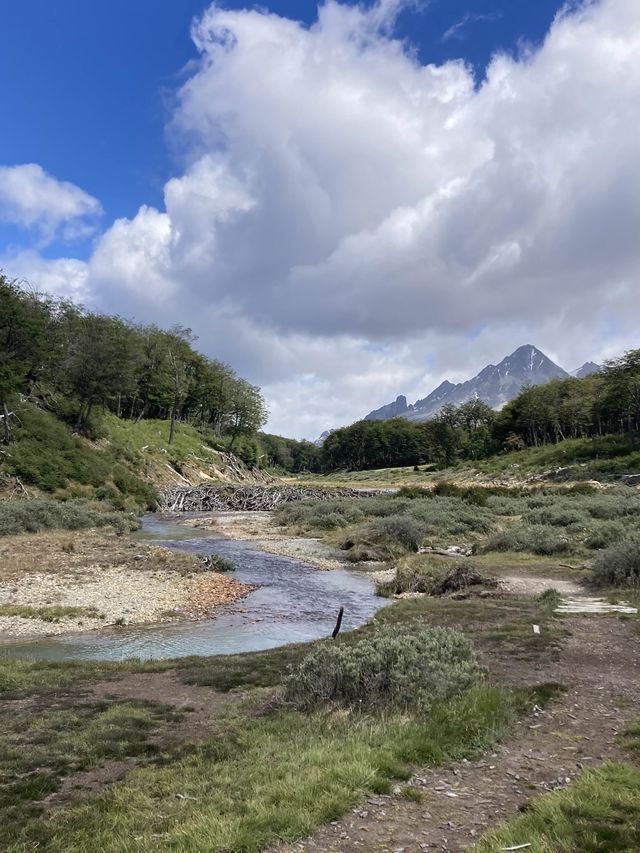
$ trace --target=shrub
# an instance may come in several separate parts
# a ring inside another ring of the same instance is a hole
[[[459,498],[445,497],[439,497],[431,500],[416,500],[412,501],[407,511],[410,516],[419,521],[425,532],[435,537],[467,535],[471,533],[489,533],[495,526],[493,514],[489,509],[483,507],[471,505]]]
[[[609,520],[631,516],[640,515],[640,496],[635,492],[628,490],[626,491],[614,491],[596,495],[585,499],[583,503],[584,508],[594,519]]]
[[[388,517],[375,519],[369,523],[366,530],[367,538],[375,544],[382,545],[392,555],[398,552],[417,552],[422,539],[422,533],[419,526],[413,518],[401,515],[394,515]]]
[[[441,497],[458,497],[473,505],[482,506],[486,506],[490,492],[486,489],[481,487],[464,487],[458,486],[452,483],[440,482],[435,485],[433,492],[434,494]]]
[[[305,657],[286,682],[287,699],[300,708],[311,709],[323,704],[332,703],[368,709],[385,707],[425,709],[434,702],[460,694],[478,682],[482,674],[471,643],[460,631],[444,628],[432,628],[417,623],[407,625],[379,626],[366,638],[354,643],[338,643],[327,641],[316,648]]]
[[[374,497],[363,500],[360,505],[364,514],[368,517],[385,517],[395,515],[404,514],[409,506],[411,498],[402,497],[398,494],[387,497]]]
[[[360,521],[365,517],[358,503],[351,500],[337,499],[324,501],[301,501],[284,504],[275,514],[276,523],[282,526],[288,525],[299,526],[305,529],[311,529],[315,528],[328,530],[343,527]]]
[[[562,603],[562,597],[559,591],[554,588],[547,588],[536,598],[539,604],[546,609],[554,610]]]
[[[550,526],[527,524],[528,525],[519,524],[493,535],[481,549],[483,552],[500,551],[528,552],[539,555],[550,555],[566,553],[572,551],[572,543],[570,539],[555,527]]]
[[[203,565],[209,570],[217,572],[232,572],[236,570],[236,566],[233,562],[219,554],[213,553],[202,558]]]
[[[619,541],[625,537],[626,529],[625,525],[619,521],[602,521],[591,524],[585,543],[586,547],[595,550],[602,549],[614,543]]]
[[[390,596],[406,593],[414,593],[431,594],[438,583],[442,581],[453,564],[446,558],[440,558],[436,556],[423,554],[409,556],[398,565],[395,578],[390,581],[378,584],[377,591],[379,595]]]
[[[588,518],[586,514],[578,509],[564,504],[554,504],[529,511],[523,518],[526,523],[537,525],[549,525],[557,527],[568,527],[571,525],[577,525],[583,527],[587,526],[588,522]]]
[[[138,528],[140,524],[135,517],[119,513],[98,511],[86,502],[77,500],[64,502],[49,498],[39,498],[35,499],[0,502],[0,536],[13,535],[25,532],[37,532],[42,530],[56,528],[60,529],[77,530],[94,527],[113,526],[120,534]]]
[[[593,569],[593,577],[596,583],[603,585],[634,587],[640,586],[640,535],[637,534],[610,546],[596,556]]]
[[[430,498],[434,496],[434,491],[420,486],[402,486],[395,495],[396,500],[404,498],[411,500],[418,498]]]

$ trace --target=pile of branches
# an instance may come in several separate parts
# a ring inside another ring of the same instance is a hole
[[[159,510],[167,512],[251,511],[273,511],[286,502],[306,500],[329,500],[339,498],[363,498],[377,492],[345,488],[328,489],[319,487],[304,487],[280,484],[275,486],[253,485],[247,484],[239,486],[217,486],[207,485],[196,487],[176,486],[160,493]]]
[[[471,586],[480,585],[493,588],[497,587],[497,581],[495,578],[485,577],[478,572],[468,563],[462,563],[450,571],[433,589],[432,595],[437,596],[441,596],[449,593],[462,591]]]

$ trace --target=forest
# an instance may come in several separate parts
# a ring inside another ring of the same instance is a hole
[[[555,380],[545,385],[526,387],[498,413],[480,400],[471,400],[459,406],[445,406],[437,417],[425,422],[417,423],[398,418],[382,421],[360,421],[330,433],[315,461],[316,470],[331,471],[340,469],[355,470],[426,464],[441,468],[463,461],[473,461],[526,448],[557,444],[567,439],[601,439],[612,434],[631,440],[640,430],[640,349],[630,351],[606,364],[601,372],[584,378]]]
[[[195,338],[189,329],[176,326],[167,331],[153,325],[135,324],[119,317],[89,311],[69,301],[26,290],[0,274],[0,437],[5,445],[10,445],[20,418],[11,409],[18,400],[34,402],[41,408],[52,412],[81,434],[91,435],[96,415],[106,409],[121,418],[138,422],[148,418],[167,420],[167,444],[172,445],[178,421],[210,430],[232,450],[245,436],[254,434],[267,422],[266,406],[259,389],[237,375],[228,364],[206,357],[194,349]]]

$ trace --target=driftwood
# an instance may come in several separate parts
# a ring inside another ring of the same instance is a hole
[[[343,617],[344,613],[344,607],[340,607],[337,619],[336,624],[332,633],[332,639],[336,639],[340,631]]]
[[[305,487],[285,485],[246,485],[236,486],[212,486],[208,485],[196,487],[177,486],[161,492],[159,506],[160,511],[175,512],[244,511],[271,511],[288,502],[306,500],[329,500],[339,498],[361,498],[382,492],[375,490],[361,490],[345,488],[333,488]]]
[[[470,586],[479,585],[497,587],[497,579],[481,576],[476,570],[467,565],[459,565],[448,573],[443,580],[434,587],[431,595],[440,596],[449,593],[463,590]]]

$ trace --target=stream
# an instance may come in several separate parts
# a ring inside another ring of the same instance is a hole
[[[221,554],[236,565],[235,578],[259,587],[244,599],[220,608],[214,617],[201,621],[115,627],[97,631],[41,638],[2,646],[1,654],[14,658],[51,660],[55,661],[92,660],[121,661],[129,658],[154,659],[229,654],[267,649],[291,643],[313,640],[331,635],[339,608],[344,607],[343,630],[350,630],[364,624],[388,601],[375,595],[374,582],[364,573],[347,569],[323,571],[299,560],[260,551],[253,542],[219,538],[159,516],[147,515],[144,519],[140,537],[168,547],[199,554]]]

